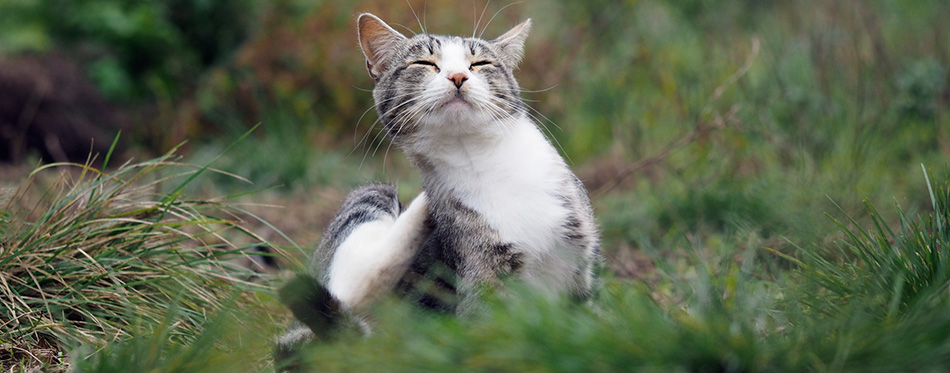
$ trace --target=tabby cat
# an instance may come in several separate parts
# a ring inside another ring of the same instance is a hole
[[[315,279],[303,278],[284,295],[300,321],[280,342],[283,347],[314,338],[313,329],[326,328],[338,314],[359,315],[380,298],[395,291],[427,307],[461,313],[470,312],[477,303],[479,288],[500,288],[502,279],[513,278],[552,296],[569,295],[583,300],[590,295],[593,283],[593,267],[599,259],[599,239],[586,190],[536,124],[520,96],[521,90],[513,75],[523,55],[523,46],[531,25],[530,18],[493,40],[424,34],[405,37],[371,13],[358,16],[358,36],[369,74],[376,82],[373,94],[383,128],[391,139],[423,173],[423,190],[406,208],[400,204],[394,187],[375,183],[352,191],[327,229],[308,270]]]

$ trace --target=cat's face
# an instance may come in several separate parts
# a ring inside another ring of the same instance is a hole
[[[367,60],[367,69],[376,82],[374,97],[381,121],[386,131],[397,144],[405,144],[419,138],[498,133],[504,131],[505,122],[524,111],[519,88],[512,72],[521,58],[524,40],[530,27],[530,20],[523,22],[495,40],[419,34],[408,38],[399,33],[371,14],[361,14],[358,21],[360,43]]]

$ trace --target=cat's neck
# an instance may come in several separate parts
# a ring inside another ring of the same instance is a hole
[[[468,190],[474,192],[481,190],[489,190],[500,183],[513,184],[525,184],[544,183],[554,178],[560,178],[566,169],[564,162],[552,145],[534,123],[524,115],[503,123],[482,123],[486,126],[494,126],[497,130],[447,137],[434,137],[428,138],[417,144],[414,152],[407,152],[416,165],[422,170],[426,189],[435,192],[439,190]]]

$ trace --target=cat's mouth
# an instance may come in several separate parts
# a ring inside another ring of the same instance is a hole
[[[453,108],[458,109],[469,108],[473,107],[471,103],[461,91],[456,91],[453,95],[449,96],[444,102],[442,106],[445,108]]]

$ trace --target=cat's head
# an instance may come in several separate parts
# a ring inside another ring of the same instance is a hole
[[[513,74],[522,56],[524,43],[531,25],[529,18],[492,41],[478,38],[422,34],[406,37],[372,14],[364,13],[358,17],[358,36],[370,76],[375,80],[374,99],[384,128],[395,142],[403,145],[422,136],[437,137],[505,131],[503,126],[525,110],[518,85]]]

